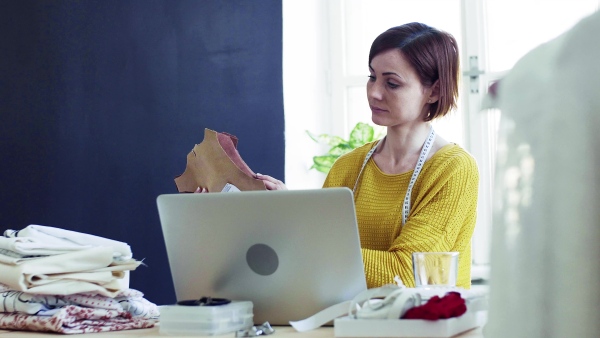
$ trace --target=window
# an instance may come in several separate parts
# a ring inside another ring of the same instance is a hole
[[[310,169],[313,156],[324,153],[327,149],[312,142],[305,132],[334,134],[346,138],[356,122],[370,122],[370,113],[366,99],[367,61],[370,44],[377,35],[388,28],[412,21],[420,21],[453,34],[461,48],[462,87],[458,110],[435,124],[436,131],[445,138],[462,146],[474,155],[479,164],[481,176],[478,222],[473,241],[473,276],[485,278],[489,259],[495,143],[499,112],[481,109],[489,85],[503,76],[520,57],[538,45],[557,36],[571,27],[582,18],[598,10],[599,0],[328,0],[283,0],[283,49],[284,103],[286,118],[286,183],[290,189],[320,188],[325,177],[322,173]]]

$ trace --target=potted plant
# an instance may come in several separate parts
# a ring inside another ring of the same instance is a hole
[[[323,173],[327,174],[333,164],[340,156],[349,152],[352,150],[365,144],[377,140],[383,136],[383,132],[376,132],[374,127],[366,123],[360,122],[355,125],[351,132],[348,139],[343,139],[342,137],[326,134],[316,135],[308,131],[306,131],[310,138],[314,141],[320,144],[327,144],[330,148],[326,154],[313,157],[313,164],[310,169],[315,169]]]

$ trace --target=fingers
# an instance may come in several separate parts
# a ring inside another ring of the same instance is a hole
[[[256,173],[255,177],[258,179],[262,180],[268,190],[288,190],[286,186],[283,182],[268,175],[264,175],[259,173]]]
[[[254,178],[262,180],[267,190],[288,190],[286,184],[281,181],[268,175],[264,175],[259,173],[256,173]],[[207,193],[210,191],[206,188],[200,187],[196,187],[198,188],[193,192],[196,193]]]

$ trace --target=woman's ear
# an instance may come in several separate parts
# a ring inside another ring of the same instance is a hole
[[[434,103],[439,100],[439,92],[440,94],[439,85],[439,79],[434,82],[434,84],[430,87],[429,92],[429,96],[427,102],[430,103]]]

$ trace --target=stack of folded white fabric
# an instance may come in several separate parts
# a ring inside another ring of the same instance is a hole
[[[150,327],[156,323],[159,313],[156,305],[144,299],[141,292],[129,288],[129,272],[135,269],[142,263],[134,259],[130,247],[125,243],[87,234],[57,228],[38,225],[31,225],[21,230],[6,230],[0,238],[0,329],[9,329],[71,333],[98,332]]]

